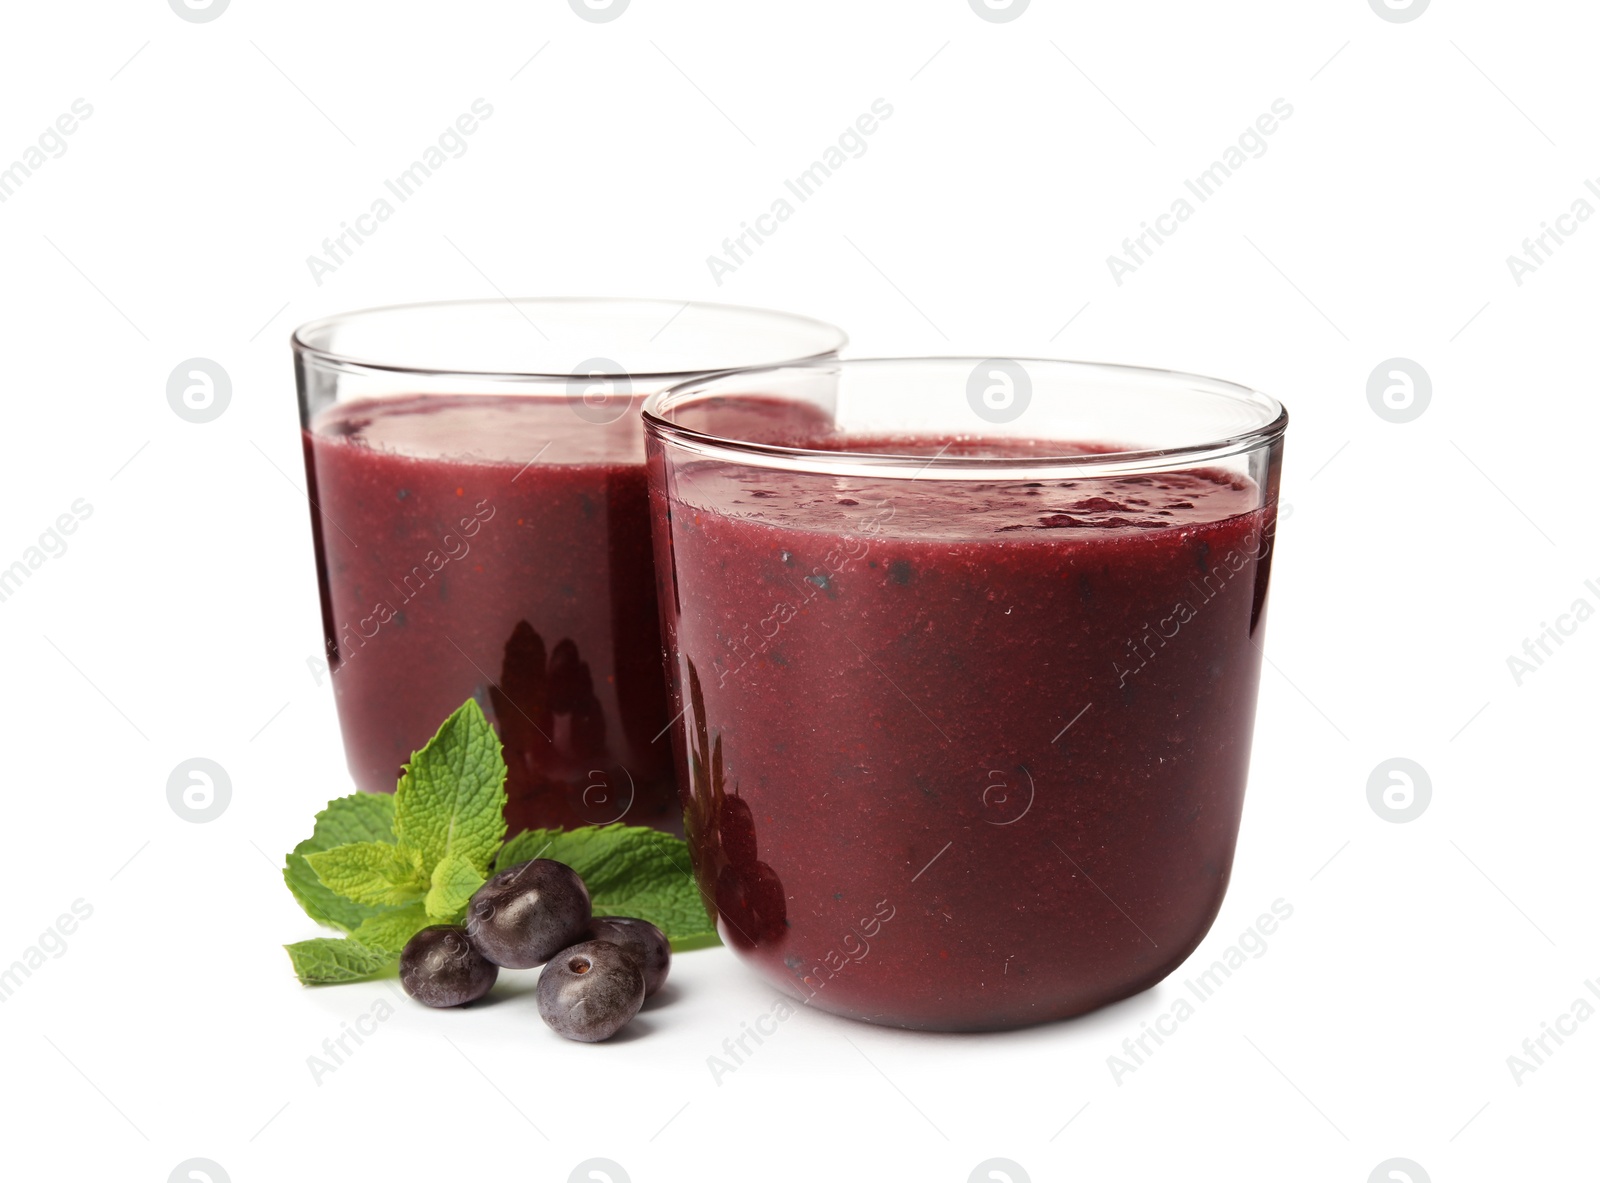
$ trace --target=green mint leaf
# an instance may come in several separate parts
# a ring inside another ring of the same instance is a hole
[[[505,769],[500,743],[476,701],[469,700],[448,718],[434,737],[414,755],[401,776],[396,793],[395,834],[401,846],[420,852],[423,870],[430,874],[447,856],[460,856],[480,870],[487,868],[504,837]]]
[[[339,984],[372,978],[392,970],[397,964],[395,953],[370,948],[353,940],[341,938],[318,938],[286,945],[296,976],[303,985]]]
[[[317,814],[312,835],[297,845],[286,858],[283,874],[286,885],[309,917],[315,922],[349,932],[378,912],[376,908],[346,899],[325,887],[304,856],[354,842],[394,840],[394,797],[390,794],[358,793],[329,802],[326,808]]]
[[[400,848],[383,841],[364,841],[345,844],[326,851],[309,854],[306,859],[322,884],[335,893],[357,903],[376,906],[404,905],[421,900],[429,887],[417,852]]]
[[[707,912],[691,870],[687,844],[683,840],[649,828],[618,825],[570,830],[534,830],[521,833],[505,844],[495,862],[496,871],[533,858],[547,858],[570,865],[584,880],[590,890],[594,914],[632,916],[650,921],[665,932],[676,952],[719,943],[714,923]]]
[[[460,854],[450,854],[441,860],[433,870],[430,889],[424,902],[427,915],[433,923],[455,923],[459,921],[471,897],[485,881],[485,877],[469,858]]]
[[[507,840],[498,853],[490,870],[493,874],[534,858],[557,857],[548,853],[554,846],[555,840],[582,833],[595,827],[586,827],[570,831],[546,829],[526,830]]]
[[[713,925],[704,931],[668,938],[673,952],[685,952],[703,948],[719,946],[722,942]]]
[[[372,949],[398,954],[415,933],[434,922],[420,902],[402,907],[394,908],[370,917],[352,932],[351,940]]]

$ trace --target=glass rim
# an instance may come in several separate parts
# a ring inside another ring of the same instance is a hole
[[[1001,470],[1068,470],[1084,476],[1107,476],[1165,471],[1182,466],[1212,462],[1254,451],[1282,439],[1288,423],[1288,411],[1278,399],[1242,384],[1176,370],[1116,363],[1061,359],[942,355],[916,357],[838,358],[748,368],[701,375],[648,396],[642,408],[647,435],[682,445],[699,454],[727,460],[781,462],[783,466],[810,472],[858,475],[913,468],[920,475],[948,478],[997,476]],[[788,372],[960,363],[971,367],[998,360],[1087,374],[1104,373],[1144,380],[1154,386],[1201,384],[1206,390],[1259,410],[1264,421],[1248,430],[1192,444],[1091,453],[952,456],[840,449],[806,448],[741,440],[687,428],[666,417],[680,402],[712,385]]]
[[[297,359],[310,359],[327,368],[349,373],[379,373],[514,381],[543,380],[563,382],[578,376],[568,371],[477,369],[468,367],[402,365],[356,355],[315,343],[313,336],[359,318],[434,309],[493,308],[506,304],[516,310],[525,305],[544,307],[656,306],[675,317],[690,309],[768,318],[811,327],[834,339],[832,347],[766,364],[764,369],[826,361],[849,343],[846,331],[815,317],[768,308],[697,300],[679,300],[656,297],[598,296],[501,297],[422,301],[373,306],[345,311],[304,322],[290,333],[291,346]],[[627,371],[622,377],[653,381],[682,380],[730,370],[726,365],[656,371]]]

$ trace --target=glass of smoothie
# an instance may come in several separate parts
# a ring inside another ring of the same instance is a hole
[[[502,299],[379,308],[303,325],[292,338],[326,649],[350,772],[364,791],[393,791],[403,764],[468,697],[479,700],[506,749],[510,829],[624,822],[674,830],[682,825],[672,771],[639,408],[646,394],[717,369],[829,357],[846,341],[840,330],[807,318],[754,309],[674,301],[599,299]]]
[[[1229,880],[1250,757],[1286,414],[1273,398],[1225,382],[1156,370],[1057,361],[944,358],[836,361],[699,378],[656,395],[645,406],[650,492],[680,791],[697,879],[725,940],[781,990],[823,1009],[880,1024],[947,1030],[1001,1029],[1076,1015],[1151,987],[1187,958],[1215,919]]]

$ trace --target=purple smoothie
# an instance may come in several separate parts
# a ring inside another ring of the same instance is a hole
[[[608,425],[584,421],[561,398],[418,395],[340,404],[317,418],[305,435],[323,612],[334,686],[350,769],[361,789],[392,792],[402,765],[467,697],[476,697],[500,734],[508,765],[510,830],[619,821],[675,829],[680,823],[665,728],[669,720],[663,683],[638,407]]]
[[[1275,508],[1249,478],[1211,469],[1048,481],[915,480],[785,471],[668,451],[651,437],[652,496],[665,635],[673,661],[680,780],[698,879],[726,938],[782,990],[847,1016],[922,1029],[1007,1027],[1077,1014],[1154,985],[1188,956],[1214,920],[1229,880],[1249,759]],[[782,422],[749,438],[863,452],[1017,454],[1019,440],[820,437]],[[1105,450],[1042,441],[1039,454]],[[753,398],[740,414],[764,414]]]

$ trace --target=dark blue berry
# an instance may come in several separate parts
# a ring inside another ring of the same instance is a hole
[[[567,865],[551,860],[536,859],[507,868],[493,876],[473,895],[467,910],[466,931],[475,948],[493,963],[506,968],[528,968],[541,964],[556,953],[581,939],[591,919],[590,897],[581,877]]]
[[[608,941],[617,945],[636,960],[644,979],[646,998],[653,994],[666,982],[671,962],[671,948],[667,937],[657,926],[645,920],[626,917],[597,917],[592,920],[587,939]]]
[[[486,995],[497,979],[498,968],[474,948],[462,926],[437,925],[423,928],[408,941],[400,956],[400,981],[407,994],[429,1007],[452,1007],[476,1000]]]
[[[644,976],[634,958],[615,943],[595,939],[572,946],[553,957],[541,972],[537,988],[537,1002],[542,1019],[560,1035],[577,1041],[597,1042],[608,1038],[635,1016],[643,1003],[645,992]]]

